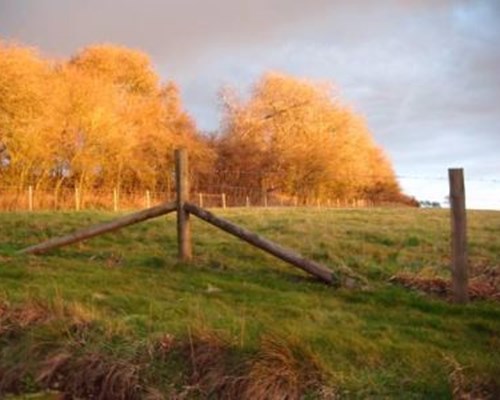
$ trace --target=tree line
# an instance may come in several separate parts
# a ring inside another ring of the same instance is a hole
[[[391,165],[381,148],[377,146],[363,119],[334,96],[330,85],[277,73],[265,73],[255,84],[249,96],[238,96],[235,90],[227,88],[221,91],[222,120],[218,133],[206,134],[198,130],[194,121],[183,108],[178,87],[174,82],[161,82],[148,56],[142,52],[114,45],[95,45],[86,47],[66,60],[54,60],[42,57],[35,49],[0,41],[0,187],[22,190],[30,184],[37,190],[61,190],[65,188],[78,188],[80,192],[118,188],[124,191],[170,191],[173,185],[173,149],[183,146],[189,150],[191,179],[195,190],[209,192],[214,188],[237,188],[248,193],[273,193],[298,199],[302,204],[314,199],[335,199],[345,201],[356,198],[379,202],[383,201],[413,203],[402,193]]]

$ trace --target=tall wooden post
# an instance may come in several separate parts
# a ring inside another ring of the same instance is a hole
[[[184,205],[189,199],[188,159],[186,149],[177,149],[175,152],[176,197],[177,213],[177,227],[178,249],[178,254],[179,260],[185,262],[191,260],[192,256],[191,237],[189,215],[190,214],[184,210]]]
[[[463,169],[449,169],[450,199],[451,214],[452,256],[452,284],[453,298],[456,303],[467,303],[469,299],[468,292],[467,242],[466,231],[466,220],[465,193]]]
[[[221,194],[221,198],[222,208],[225,209],[226,209],[226,194],[224,193]]]

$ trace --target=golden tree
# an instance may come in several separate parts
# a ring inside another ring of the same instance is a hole
[[[325,83],[318,83],[277,73],[267,73],[257,82],[248,101],[241,101],[237,97],[226,95],[224,128],[217,145],[219,151],[218,168],[221,172],[221,178],[230,184],[243,183],[253,189],[267,192],[276,190],[283,194],[298,197],[302,203],[323,199],[336,199],[347,201],[366,197],[375,182],[390,186],[399,194],[399,189],[390,165],[374,142],[363,120],[332,96],[332,87]]]
[[[3,186],[16,184],[20,189],[29,184],[54,188],[56,196],[61,188],[78,188],[82,194],[89,189],[110,191],[113,187],[125,190],[166,190],[171,185],[172,157],[173,149],[180,146],[187,147],[192,155],[194,171],[205,170],[212,158],[206,142],[199,136],[193,121],[183,109],[178,89],[174,83],[161,84],[148,57],[141,52],[117,46],[99,45],[85,48],[68,61],[54,62],[42,59],[35,50],[15,45],[0,43],[0,171]]]
[[[38,185],[49,176],[53,149],[45,145],[45,138],[54,128],[57,123],[55,110],[57,106],[57,94],[52,94],[57,87],[52,86],[54,75],[50,64],[40,58],[35,50],[14,45],[0,42],[0,140],[3,150],[0,156],[0,172],[4,185],[15,185],[21,188],[28,184]]]
[[[149,57],[145,54],[139,51],[116,45],[103,44],[89,46],[80,51],[70,60],[70,64],[87,73],[93,76],[97,76],[122,88],[131,93],[147,95],[153,95],[158,91],[159,79],[154,71]]]

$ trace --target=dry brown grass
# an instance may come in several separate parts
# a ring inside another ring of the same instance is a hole
[[[64,307],[58,302],[48,305],[35,301],[31,301],[21,306],[12,307],[5,303],[0,304],[0,340],[7,345],[15,346],[18,339],[37,327],[47,326],[54,322],[62,322],[59,326],[64,326],[69,339],[61,348],[47,355],[43,348],[37,349],[35,344],[29,350],[30,357],[22,362],[8,363],[0,359],[0,395],[7,393],[19,393],[26,387],[26,382],[33,380],[38,388],[58,390],[70,398],[80,398],[133,400],[140,398],[139,366],[123,360],[113,360],[102,354],[84,352],[85,336],[91,325],[92,319],[91,313],[85,308],[75,304]]]
[[[331,399],[322,388],[323,377],[320,366],[314,354],[296,340],[282,338],[277,335],[264,336],[257,351],[252,354],[238,352],[238,346],[215,331],[207,328],[199,328],[189,332],[186,338],[179,340],[167,333],[148,346],[139,347],[131,358],[118,358],[105,351],[100,351],[88,341],[93,328],[93,312],[77,304],[64,307],[60,302],[48,305],[33,301],[21,307],[11,307],[5,303],[0,303],[0,341],[10,346],[22,346],[22,339],[38,328],[55,333],[54,326],[63,327],[63,340],[52,343],[46,347],[31,342],[27,355],[15,362],[0,359],[0,395],[8,393],[22,393],[26,388],[26,381],[38,389],[58,391],[65,398],[134,400],[144,398],[155,400],[167,398],[178,399],[200,398],[235,399],[251,400],[258,399],[289,400],[302,398],[305,394],[313,392]],[[167,367],[172,354],[180,355],[188,367],[184,375],[181,390],[166,393],[158,388],[167,387],[150,375],[147,370],[152,363]]]
[[[391,282],[399,284],[407,288],[417,290],[444,298],[451,299],[452,295],[451,281],[435,275],[415,274],[405,272],[397,274],[390,278]],[[472,268],[473,274],[469,281],[468,289],[470,300],[485,300],[485,299],[500,301],[500,267],[488,267],[480,270]]]
[[[8,336],[15,335],[17,332],[28,329],[31,325],[42,324],[52,319],[53,315],[48,307],[39,302],[33,301],[19,307],[12,307],[5,303],[0,303],[0,336]]]
[[[183,354],[189,361],[190,369],[188,383],[180,397],[189,397],[191,393],[196,393],[204,398],[210,398],[214,396],[219,399],[228,399],[241,398],[238,394],[242,392],[242,387],[245,383],[245,379],[240,371],[230,361],[233,357],[231,346],[230,342],[216,332],[211,330],[201,328],[197,328],[194,332],[190,331],[188,335],[188,340],[181,345]]]
[[[453,356],[446,356],[445,354],[444,359],[448,369],[448,378],[451,389],[453,400],[495,400],[500,398],[500,388],[499,383],[491,380],[484,380],[477,378],[471,378],[466,375],[467,368],[459,363]]]
[[[102,354],[94,353],[86,354],[80,357],[66,353],[60,353],[54,355],[45,361],[36,380],[45,387],[61,391],[67,395],[77,398],[91,398],[101,400],[109,399],[126,400],[141,399],[142,388],[139,377],[140,367],[129,362],[118,360],[111,360]]]
[[[232,344],[212,331],[202,330],[190,335],[189,341],[185,343],[184,352],[189,357],[191,366],[190,383],[182,394],[182,398],[188,398],[191,394],[196,393],[204,398],[255,400],[290,400],[302,398],[305,394],[314,392],[322,398],[335,399],[334,390],[325,390],[322,384],[324,377],[317,358],[310,351],[297,341],[282,338],[277,335],[269,335],[262,337],[258,352],[244,360],[235,360]]]
[[[275,335],[267,335],[262,338],[258,354],[250,363],[250,368],[243,398],[248,399],[290,400],[299,399],[306,393],[320,390],[323,378],[317,358],[306,348],[297,341],[284,339]]]

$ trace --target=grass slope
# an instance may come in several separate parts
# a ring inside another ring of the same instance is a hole
[[[220,356],[205,361],[208,376],[222,366],[209,364],[216,359],[237,369],[242,365],[250,371],[247,375],[261,380],[275,373],[282,385],[283,376],[275,371],[273,360],[280,359],[284,370],[288,362],[298,372],[285,380],[284,392],[295,384],[296,396],[356,398],[450,398],[462,391],[487,385],[494,390],[500,385],[500,303],[480,300],[463,307],[388,283],[390,276],[402,271],[448,277],[449,253],[449,216],[446,210],[395,209],[391,210],[238,209],[216,212],[330,267],[344,265],[367,277],[371,286],[366,290],[328,287],[309,278],[299,271],[199,221],[193,220],[194,263],[187,265],[176,262],[175,216],[155,220],[41,256],[19,256],[15,252],[24,247],[83,226],[114,218],[112,213],[24,213],[0,214],[0,299],[5,311],[0,333],[0,373],[6,389],[9,375],[23,378],[10,388],[33,392],[44,386],[38,364],[62,356],[68,352],[105,355],[106,360],[123,360],[147,365],[139,380],[155,387],[154,393],[167,396],[184,391],[186,398],[202,398],[218,392],[200,377],[202,368],[195,364],[195,343],[213,343],[209,350]],[[500,269],[500,212],[469,212],[470,260],[474,271],[484,267]],[[308,373],[301,370],[301,363],[321,372],[321,388],[299,385]],[[167,348],[172,342],[179,343],[168,358],[151,355],[158,343]],[[21,310],[24,304],[41,310],[38,317]],[[65,361],[67,368],[79,369],[82,365]],[[272,394],[273,382],[261,390]],[[255,385],[246,384],[257,397]],[[185,389],[195,381],[198,389]],[[45,314],[58,316],[49,320]]]

